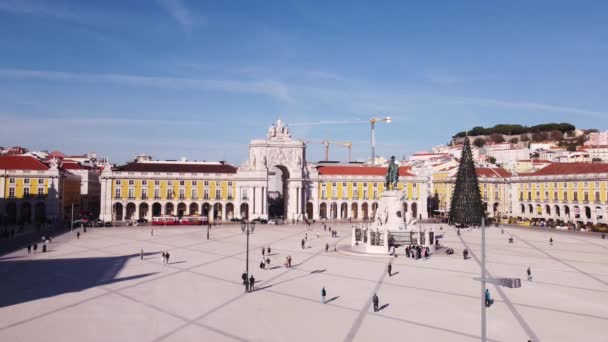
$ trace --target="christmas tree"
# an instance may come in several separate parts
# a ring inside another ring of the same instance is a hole
[[[450,222],[454,224],[463,224],[469,226],[480,226],[482,219],[485,215],[482,205],[481,196],[470,144],[468,137],[465,136],[464,145],[456,179],[455,188],[452,194],[450,212]]]

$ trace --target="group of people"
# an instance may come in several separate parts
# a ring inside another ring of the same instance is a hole
[[[47,244],[49,244],[52,242],[52,238],[43,236],[41,238],[42,247],[42,251],[45,252],[47,251]],[[35,243],[31,244],[28,244],[26,247],[28,255],[29,254],[31,254],[33,249],[33,253],[36,253],[38,248],[38,243],[33,242]]]
[[[405,253],[406,257],[414,259],[420,259],[421,257],[428,258],[430,253],[430,251],[429,247],[423,247],[419,245],[410,245],[405,247]]]
[[[243,284],[245,287],[245,292],[252,292],[254,291],[255,279],[253,275],[251,275],[248,279],[247,273],[243,273],[242,276]]]
[[[284,264],[285,267],[288,268],[292,267],[292,259],[291,255],[288,255],[286,258],[286,260]]]
[[[163,264],[169,264],[169,260],[170,256],[169,252],[162,252],[162,260]]]
[[[262,259],[259,267],[262,269],[269,269],[270,263],[271,262],[269,257],[271,253],[271,249],[269,245],[268,247],[262,247]],[[267,253],[268,257],[266,255]]]

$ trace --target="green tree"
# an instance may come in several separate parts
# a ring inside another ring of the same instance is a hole
[[[520,141],[525,142],[531,141],[530,140],[530,139],[527,134],[522,134],[520,137]]]
[[[476,138],[473,143],[473,145],[480,148],[484,146],[486,144],[486,140],[482,138]],[[465,139],[469,140],[466,138],[465,138]]]
[[[489,138],[492,142],[497,143],[501,143],[505,142],[505,140],[502,134],[496,133],[492,133]]]
[[[548,134],[544,131],[539,131],[532,134],[532,141],[535,142],[542,142],[548,140]]]
[[[563,137],[563,133],[559,130],[555,129],[557,130],[552,130],[549,134],[550,139],[554,141],[560,141]]]
[[[516,137],[514,137],[510,139],[509,142],[513,144],[515,144],[519,143],[519,139]]]

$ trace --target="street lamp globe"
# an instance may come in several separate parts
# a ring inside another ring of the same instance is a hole
[[[253,222],[249,224],[250,229],[252,233],[253,233],[255,229],[255,225],[257,225]]]
[[[244,222],[241,222],[241,228],[242,232],[244,232],[246,228],[246,222],[242,221]]]
[[[387,123],[391,123],[392,119],[391,117],[387,117],[384,119],[386,122]]]

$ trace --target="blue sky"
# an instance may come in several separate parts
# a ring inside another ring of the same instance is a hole
[[[402,156],[447,142],[452,134],[472,126],[516,123],[570,122],[581,128],[608,129],[608,27],[605,22],[608,2],[566,1],[394,1],[237,1],[137,0],[120,1],[0,0],[0,146],[21,145],[36,149],[59,149],[68,153],[97,152],[120,164],[140,152],[164,159],[186,158],[202,160],[227,160],[238,165],[246,158],[249,139],[264,137],[269,125],[279,117],[291,124],[293,136],[310,140],[352,140],[354,160],[369,157],[369,117],[390,115],[395,120],[389,125],[377,125],[377,154]],[[309,145],[309,160],[322,159],[321,145]],[[337,147],[331,150],[330,159],[346,159],[346,151]]]

